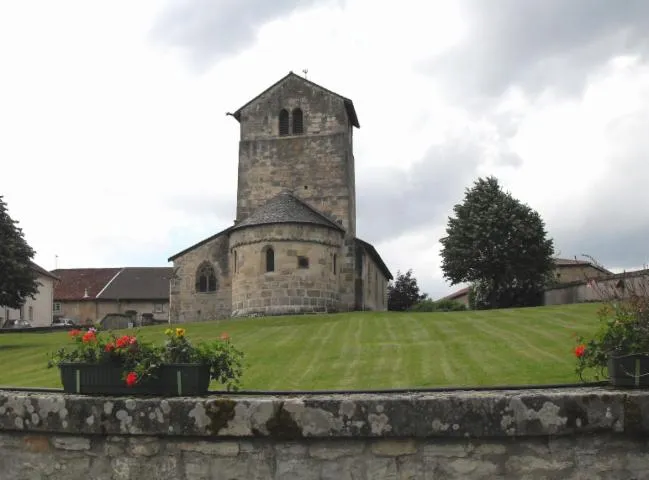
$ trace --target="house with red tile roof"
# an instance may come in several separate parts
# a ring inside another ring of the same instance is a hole
[[[162,321],[168,320],[170,279],[174,269],[167,267],[124,267],[122,268],[99,268],[57,269],[51,272],[60,278],[54,289],[53,298],[53,316],[69,318],[79,324],[87,324],[99,322],[108,315],[120,314],[130,316],[136,325],[147,319]]]
[[[24,320],[28,322],[33,326],[49,326],[53,318],[53,310],[52,305],[53,293],[58,277],[31,261],[31,266],[39,285],[37,294],[32,298],[27,298],[22,308],[16,309],[0,306],[0,327],[9,326],[19,320]]]

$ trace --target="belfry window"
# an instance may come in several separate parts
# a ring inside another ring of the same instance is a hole
[[[282,109],[279,114],[279,135],[281,136],[285,136],[289,134],[289,113],[286,109]]]
[[[274,265],[275,267],[274,256],[274,251],[272,247],[268,247],[265,253],[266,267],[266,272],[272,272],[275,270]]]
[[[196,291],[200,293],[204,293],[215,292],[217,288],[217,282],[215,272],[213,266],[207,262],[204,262],[199,268],[197,272],[196,279]]]
[[[292,111],[292,118],[293,126],[292,133],[295,135],[299,135],[304,133],[303,126],[303,114],[301,109],[297,108]]]

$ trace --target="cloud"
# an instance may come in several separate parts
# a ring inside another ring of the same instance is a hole
[[[424,63],[423,69],[437,78],[459,97],[498,97],[512,85],[522,85],[528,92],[535,93],[547,88],[554,88],[566,94],[577,94],[581,92],[592,69],[617,55],[628,53],[646,53],[649,46],[649,2],[642,0],[626,0],[622,2],[603,0],[497,0],[486,2],[482,0],[466,0],[463,4],[469,32],[458,44]]]
[[[318,0],[171,0],[157,18],[151,31],[151,36],[155,42],[171,47],[179,47],[188,53],[194,64],[198,67],[203,68],[222,58],[239,52],[253,43],[256,38],[257,30],[266,23],[296,11],[312,6]]]

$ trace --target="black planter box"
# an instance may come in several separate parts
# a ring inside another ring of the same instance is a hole
[[[164,364],[150,377],[129,387],[123,378],[122,366],[111,364],[60,363],[59,365],[64,392],[82,394],[115,395],[146,395],[169,396],[186,396],[203,395],[207,393],[210,381],[210,371],[209,366],[197,364]]]
[[[621,355],[623,356],[610,355],[608,361],[608,371],[610,382],[613,386],[622,387],[645,388],[649,388],[649,355],[641,354]]]

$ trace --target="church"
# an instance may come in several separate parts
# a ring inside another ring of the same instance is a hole
[[[392,275],[374,247],[356,236],[356,201],[353,144],[353,129],[361,127],[352,101],[291,72],[230,115],[240,124],[236,218],[231,226],[170,257],[174,272],[170,285],[170,322],[178,323],[235,317],[363,310],[387,310],[387,285]]]

